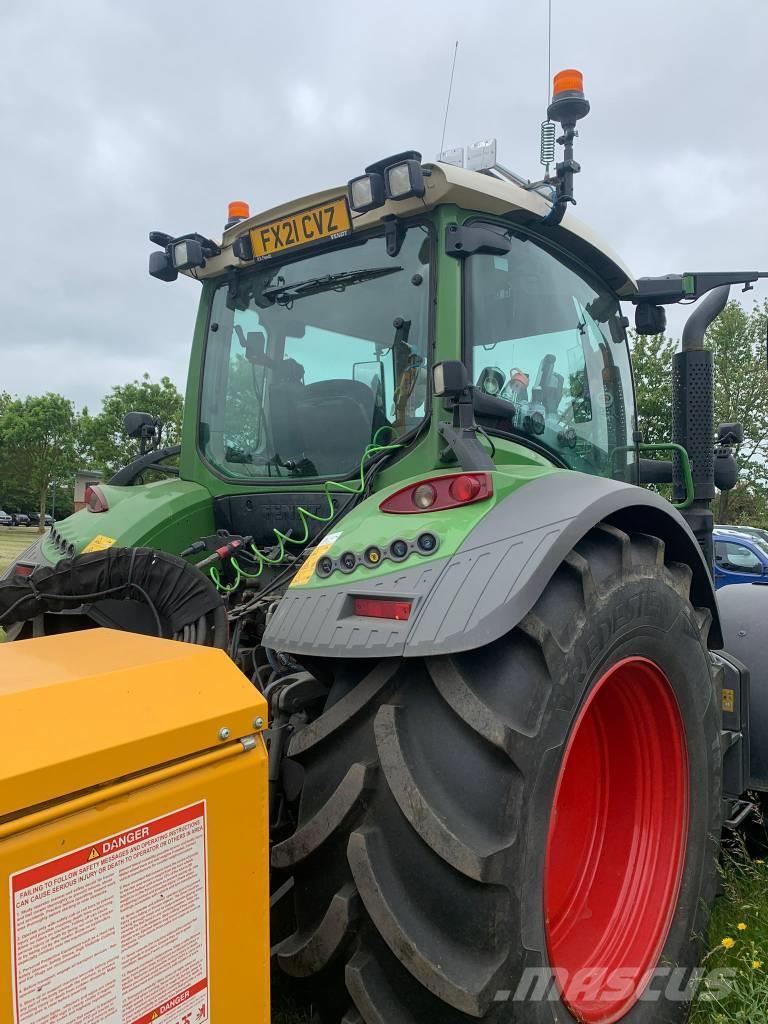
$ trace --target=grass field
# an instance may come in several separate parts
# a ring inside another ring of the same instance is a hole
[[[762,1024],[768,1020],[768,840],[764,856],[750,857],[742,843],[731,844],[724,854],[722,865],[722,893],[715,905],[703,966],[708,969],[724,968],[733,971],[729,993],[717,999],[707,999],[706,989],[702,988],[693,1009],[690,1024]],[[0,528],[0,573],[38,536],[35,528]],[[271,1024],[316,1024],[316,1018],[292,1005],[292,1000],[281,995],[276,998]]]
[[[36,527],[29,528],[25,527],[0,527],[0,575],[7,568],[24,549],[34,542],[38,535]],[[4,631],[0,626],[0,643],[4,638]]]
[[[38,535],[36,527],[0,527],[0,572],[4,571],[11,562],[17,557],[19,553],[35,541]]]

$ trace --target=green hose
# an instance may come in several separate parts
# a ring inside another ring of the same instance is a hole
[[[209,570],[210,577],[219,591],[227,594],[236,590],[243,580],[258,579],[266,566],[278,566],[284,562],[286,543],[304,546],[310,537],[309,520],[325,523],[330,522],[336,514],[330,494],[331,488],[352,495],[361,495],[365,487],[365,463],[372,457],[382,452],[392,451],[402,448],[401,444],[382,445],[378,443],[379,434],[384,430],[392,430],[392,427],[386,425],[377,430],[371,443],[367,445],[361,457],[359,469],[359,479],[352,484],[330,480],[325,482],[323,489],[328,505],[328,515],[319,515],[299,506],[297,511],[303,527],[303,533],[301,537],[288,536],[275,528],[274,533],[280,549],[276,558],[270,558],[251,544],[251,550],[258,563],[258,571],[254,573],[245,571],[234,556],[229,561],[234,570],[235,578],[231,586],[222,582],[218,567],[212,565]]]

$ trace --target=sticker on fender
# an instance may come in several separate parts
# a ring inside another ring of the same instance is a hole
[[[82,553],[90,553],[105,550],[115,545],[117,539],[102,535],[97,535],[84,547]]]
[[[299,586],[305,584],[311,579],[316,566],[320,558],[330,550],[333,545],[341,536],[341,531],[328,534],[311,552],[303,564],[294,576],[288,587]]]
[[[209,1024],[206,830],[204,801],[140,824],[10,876],[13,986],[15,1024]]]

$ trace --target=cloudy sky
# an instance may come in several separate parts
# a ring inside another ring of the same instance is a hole
[[[546,102],[546,0],[389,0],[385,3],[300,0],[268,4],[258,0],[0,0],[0,194],[2,205],[0,387],[21,395],[54,389],[93,409],[106,389],[143,373],[168,374],[183,388],[199,286],[188,280],[164,285],[147,277],[148,231],[220,233],[229,199],[247,199],[253,211],[347,180],[382,155],[416,147],[430,160],[438,152],[454,40],[460,41],[446,146],[497,135],[501,162],[528,176],[538,176],[538,130]],[[579,216],[603,234],[639,275],[710,269],[768,269],[768,135],[765,131],[765,82],[768,0],[646,0],[634,4],[594,0],[553,0],[552,66],[582,68],[593,113],[582,124],[577,154],[584,172],[575,181]],[[768,294],[763,287],[742,300]]]

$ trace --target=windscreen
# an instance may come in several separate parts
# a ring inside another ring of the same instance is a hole
[[[430,289],[430,238],[426,225],[409,226],[398,254],[390,257],[382,234],[290,262],[271,262],[222,282],[213,295],[205,355],[200,423],[200,446],[206,459],[225,476],[240,479],[296,477],[323,478],[352,475],[358,468],[365,449],[373,441],[385,442],[413,430],[427,415]]]
[[[594,474],[632,479],[633,392],[629,357],[620,307],[615,295],[576,262],[524,235],[511,237],[511,251],[505,255],[475,255],[466,260],[468,306],[467,339],[473,379],[479,390],[509,402],[511,431],[551,451],[570,468]]]

